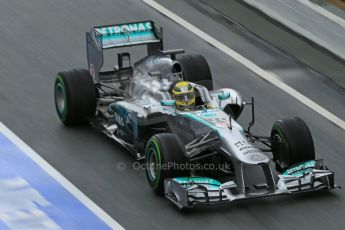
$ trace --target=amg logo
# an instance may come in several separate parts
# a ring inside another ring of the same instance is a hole
[[[126,33],[141,32],[150,31],[152,30],[152,26],[151,22],[144,22],[142,23],[137,23],[127,24],[115,26],[110,26],[106,27],[96,28],[96,30],[104,36],[110,36],[116,34]]]

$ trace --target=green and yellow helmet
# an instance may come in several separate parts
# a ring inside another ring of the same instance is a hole
[[[194,87],[188,82],[186,81],[183,81],[176,83],[174,87],[173,86],[172,95],[173,98],[176,102],[176,107],[181,110],[186,110],[191,109],[192,105],[193,107],[195,103],[195,91]]]

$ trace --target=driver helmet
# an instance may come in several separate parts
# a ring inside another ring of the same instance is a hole
[[[189,110],[194,106],[195,102],[195,90],[193,86],[187,81],[181,81],[177,83],[176,83],[174,87],[173,86],[172,95],[173,99],[176,101],[176,105],[177,109],[185,111],[185,110]]]

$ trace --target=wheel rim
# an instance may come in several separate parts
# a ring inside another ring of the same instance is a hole
[[[151,147],[148,152],[148,165],[146,165],[150,168],[148,168],[148,172],[149,176],[152,181],[155,181],[157,177],[157,162],[158,162],[157,158],[157,154],[154,148]]]
[[[284,140],[282,138],[277,132],[273,137],[273,139],[275,143],[276,147],[275,147],[280,154],[278,154],[275,156],[274,157],[277,163],[281,169],[285,169],[288,165],[288,164],[284,158],[286,158],[287,151],[288,151],[286,148],[286,144]]]
[[[66,109],[66,102],[65,100],[66,96],[64,87],[60,82],[56,84],[55,95],[55,100],[57,109],[59,114],[62,115],[63,115]]]

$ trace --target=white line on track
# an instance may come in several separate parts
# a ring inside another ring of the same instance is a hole
[[[318,5],[314,3],[309,1],[310,0],[295,0],[303,4],[307,6],[307,7],[312,8],[312,9],[325,17],[326,17],[330,20],[331,20],[336,23],[345,28],[345,20],[342,18],[334,14]]]
[[[0,132],[4,135],[18,147],[24,153],[32,160],[37,164],[49,175],[53,178],[68,191],[76,198],[88,208],[99,218],[110,227],[113,229],[124,230],[124,228],[104,211],[91,200],[76,187],[55,169],[30,147],[17,136],[8,128],[0,121]]]
[[[215,47],[222,51],[242,64],[262,78],[279,88],[305,105],[318,113],[344,130],[345,130],[345,121],[344,121],[315,102],[310,99],[297,91],[288,85],[281,81],[271,74],[258,66],[254,63],[240,54],[230,48],[190,23],[164,7],[156,2],[152,0],[141,0],[145,3],[158,11],[179,24],[193,33],[205,41],[211,44]]]

